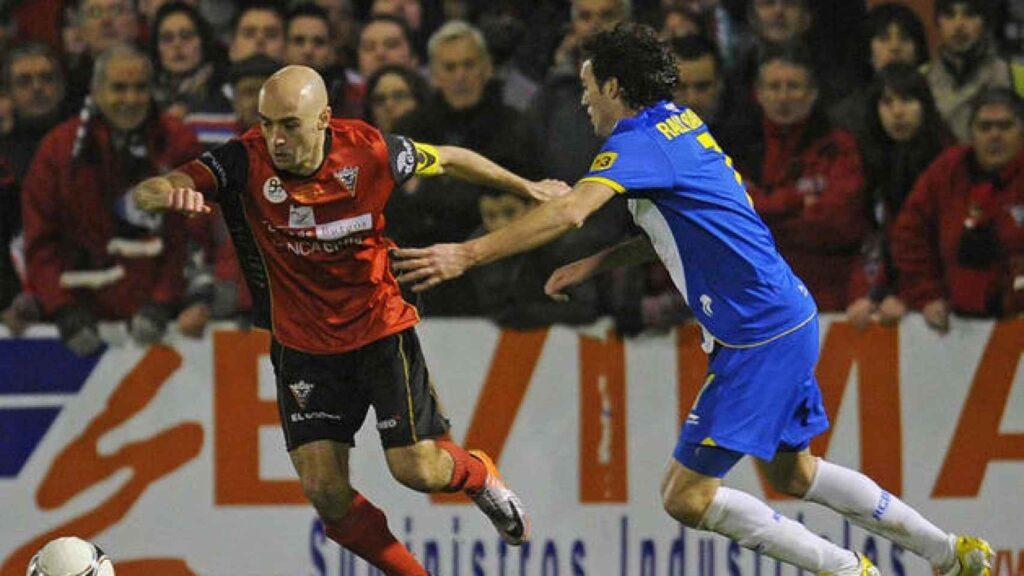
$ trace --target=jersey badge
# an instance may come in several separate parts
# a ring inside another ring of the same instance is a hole
[[[287,199],[288,195],[279,178],[275,176],[269,178],[264,182],[263,189],[263,194],[266,200],[274,204],[279,204],[283,202]]]
[[[590,170],[592,172],[603,171],[611,168],[616,160],[618,155],[616,152],[604,152],[595,157],[595,158],[591,165]]]
[[[355,197],[359,170],[359,166],[347,166],[338,170],[333,173],[334,178],[346,189],[351,197]]]

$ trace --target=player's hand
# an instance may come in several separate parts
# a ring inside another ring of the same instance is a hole
[[[563,266],[555,270],[548,279],[544,287],[545,294],[556,301],[564,302],[570,299],[564,292],[565,289],[581,283],[591,277],[599,262],[593,257],[588,257]]]
[[[444,281],[460,276],[473,265],[473,260],[469,251],[464,244],[436,244],[426,248],[395,249],[390,252],[394,260],[392,268],[399,273],[398,281],[403,284],[411,284],[413,292],[419,292],[432,288]]]
[[[847,307],[846,314],[846,321],[860,331],[869,327],[875,308],[875,304],[870,298],[864,297],[856,300]]]
[[[201,192],[187,188],[174,188],[167,193],[165,209],[186,214],[191,216],[204,214],[208,214],[212,212],[211,206],[207,205]]]
[[[901,299],[893,295],[885,297],[879,307],[879,321],[882,325],[891,326],[898,324],[907,311],[907,307]]]
[[[546,179],[535,182],[529,182],[527,190],[530,196],[539,202],[545,202],[552,199],[564,196],[570,193],[572,189],[568,184],[560,180]]]
[[[948,332],[949,328],[949,315],[950,313],[948,303],[942,299],[936,299],[924,305],[921,311],[927,324],[934,329],[942,333]]]

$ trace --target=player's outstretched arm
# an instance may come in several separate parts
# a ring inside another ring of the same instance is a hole
[[[647,236],[639,235],[630,239],[592,255],[563,266],[554,271],[545,284],[545,293],[553,299],[560,301],[568,301],[568,296],[563,293],[565,289],[583,282],[595,276],[619,267],[633,265],[656,260],[657,256]]]
[[[396,250],[393,254],[395,260],[394,269],[400,273],[399,282],[413,285],[413,290],[419,292],[433,287],[441,282],[462,275],[467,269],[518,253],[525,252],[547,243],[573,229],[581,226],[587,217],[615,196],[616,192],[610,187],[597,181],[580,181],[569,195],[556,198],[533,209],[522,217],[502,228],[478,238],[460,244],[438,244],[425,248]]]
[[[543,180],[535,182],[524,178],[508,170],[480,154],[465,148],[454,146],[437,146],[438,160],[444,172],[460,179],[513,193],[542,202],[568,194],[571,190],[570,186],[560,180]]]
[[[202,193],[194,189],[195,185],[191,177],[181,172],[175,171],[164,176],[160,176],[147,179],[136,186],[133,192],[133,198],[136,204],[140,209],[153,212],[164,211],[171,211],[194,215],[211,213],[212,209],[206,202]]]

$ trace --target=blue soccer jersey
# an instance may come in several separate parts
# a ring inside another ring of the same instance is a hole
[[[635,222],[647,233],[657,254],[668,269],[675,284],[706,331],[724,346],[743,347],[758,345],[805,324],[817,311],[809,292],[779,254],[769,230],[754,210],[741,178],[698,116],[689,110],[664,101],[618,123],[583,180],[599,181],[626,195]]]

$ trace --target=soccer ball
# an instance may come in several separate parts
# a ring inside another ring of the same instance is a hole
[[[59,537],[45,544],[31,560],[25,576],[114,576],[113,564],[103,551],[92,543],[77,537]]]

